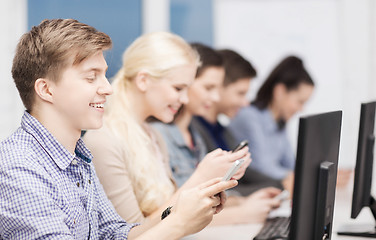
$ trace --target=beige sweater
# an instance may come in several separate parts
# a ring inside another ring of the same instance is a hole
[[[126,151],[122,145],[108,128],[105,126],[98,130],[91,130],[86,133],[83,138],[87,146],[90,150],[94,157],[93,160],[96,172],[105,192],[120,216],[128,222],[137,222],[141,223],[145,221],[142,211],[139,207],[129,175],[129,170],[126,166],[125,161],[127,161],[126,156]],[[173,183],[174,182],[168,160],[168,153],[162,137],[153,129],[151,133],[156,137],[158,147],[161,150],[163,162],[166,172],[166,173]]]

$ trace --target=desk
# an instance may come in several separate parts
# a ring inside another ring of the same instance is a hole
[[[345,236],[340,236],[336,234],[339,227],[345,224],[374,223],[374,219],[369,209],[366,208],[362,210],[357,219],[351,219],[350,216],[351,212],[352,194],[352,184],[350,184],[345,188],[337,190],[336,195],[335,206],[333,220],[333,225],[332,240],[353,240],[357,239],[366,240],[371,238],[365,238]],[[251,240],[258,232],[261,228],[263,224],[244,224],[240,225],[214,226],[209,226],[200,232],[186,239],[193,240],[230,240],[234,239],[239,240]]]

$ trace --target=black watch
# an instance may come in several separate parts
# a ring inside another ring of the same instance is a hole
[[[171,212],[171,210],[172,206],[167,207],[162,213],[161,218],[161,220],[162,220],[168,216]]]

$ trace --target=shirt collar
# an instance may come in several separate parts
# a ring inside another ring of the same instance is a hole
[[[92,156],[89,151],[86,147],[81,139],[78,140],[75,151],[76,155],[70,153],[64,146],[60,144],[54,136],[35,118],[26,111],[25,111],[21,121],[21,127],[27,132],[32,135],[35,139],[57,165],[60,169],[64,170],[69,166],[76,156],[84,160],[89,163],[91,162]]]
[[[195,118],[209,130],[212,134],[217,133],[222,133],[224,131],[225,127],[221,125],[218,121],[214,124],[211,123],[207,121],[202,117],[198,116],[193,117]]]
[[[86,146],[84,143],[84,141],[80,138],[77,142],[76,146],[75,151],[76,156],[80,158],[86,162],[87,163],[91,163],[93,157],[90,151]]]

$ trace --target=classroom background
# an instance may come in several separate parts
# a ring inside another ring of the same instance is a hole
[[[360,103],[376,100],[376,1],[372,0],[125,0],[113,0],[109,1],[89,0],[4,0],[0,2],[0,23],[2,32],[0,40],[0,107],[2,111],[0,121],[0,140],[6,139],[18,126],[24,109],[12,79],[11,69],[15,48],[20,36],[45,18],[74,18],[107,33],[113,40],[115,46],[105,55],[109,66],[108,75],[109,80],[121,65],[121,55],[126,48],[135,38],[144,33],[163,30],[174,32],[190,42],[201,42],[216,48],[230,48],[239,52],[253,64],[258,72],[258,76],[251,84],[248,98],[253,99],[256,91],[271,69],[286,55],[293,54],[300,56],[304,61],[316,84],[314,93],[302,112],[289,122],[288,131],[293,147],[296,148],[299,116],[341,109],[343,113],[342,133],[339,163],[341,167],[354,167],[355,163],[360,107]]]

